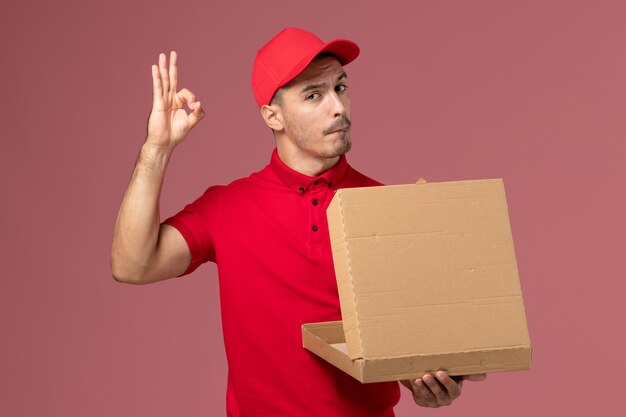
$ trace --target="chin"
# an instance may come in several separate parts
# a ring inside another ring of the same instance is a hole
[[[350,151],[351,147],[351,142],[346,142],[348,143],[342,143],[341,146],[338,146],[333,149],[326,152],[320,152],[319,155],[320,156],[324,158],[334,158],[345,154]]]
[[[342,155],[347,153],[351,150],[352,144],[350,140],[346,141],[348,142],[344,142],[338,151],[338,155]]]
[[[347,138],[343,138],[336,148],[336,156],[345,154],[351,150],[352,144],[351,140],[348,136]]]

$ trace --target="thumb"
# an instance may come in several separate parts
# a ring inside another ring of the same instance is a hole
[[[197,124],[204,118],[205,114],[204,110],[202,108],[200,100],[195,102],[188,103],[189,107],[194,110],[188,115],[188,119],[190,124],[190,128],[193,128]]]

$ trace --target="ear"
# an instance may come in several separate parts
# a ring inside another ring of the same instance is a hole
[[[282,110],[278,104],[274,104],[272,105],[263,105],[261,108],[261,113],[263,118],[265,122],[271,129],[275,131],[279,131],[283,130],[283,123]]]

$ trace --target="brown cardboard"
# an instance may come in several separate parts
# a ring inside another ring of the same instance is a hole
[[[327,214],[343,322],[304,324],[302,329],[305,347],[362,382],[376,382],[411,378],[442,369],[453,375],[460,375],[530,369],[531,352],[502,179],[431,183],[346,189],[337,191],[328,209]]]

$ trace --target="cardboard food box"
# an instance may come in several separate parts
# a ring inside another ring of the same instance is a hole
[[[408,379],[441,369],[452,375],[461,375],[530,369],[531,350],[510,227],[503,181],[499,179],[430,183],[420,180],[418,184],[345,189],[337,191],[327,211],[332,249],[343,321],[303,324],[302,331],[304,347],[364,383]]]

